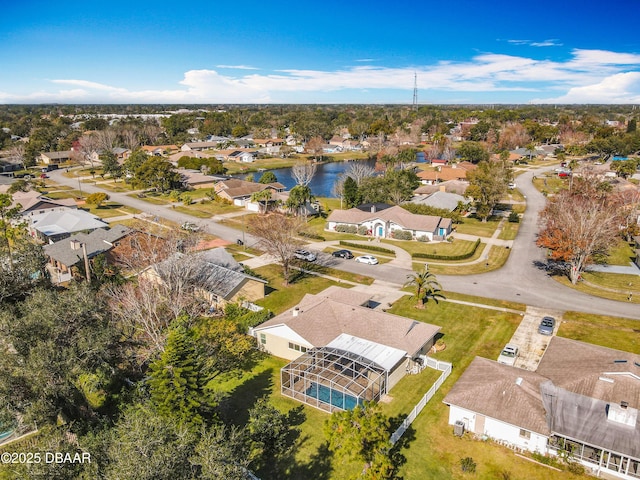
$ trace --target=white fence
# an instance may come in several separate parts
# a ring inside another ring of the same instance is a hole
[[[443,372],[440,376],[422,398],[414,407],[410,413],[403,421],[397,430],[392,434],[391,439],[392,444],[395,444],[402,436],[411,424],[451,373],[452,367],[451,363],[436,360],[430,357],[421,356],[425,362],[425,365],[429,367]]]

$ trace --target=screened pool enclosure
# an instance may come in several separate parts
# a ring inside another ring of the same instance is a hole
[[[367,401],[378,401],[382,395],[386,393],[387,373],[385,369],[374,362],[359,355],[335,348],[327,346],[310,350],[281,369],[282,394],[329,412],[352,409],[357,405]]]

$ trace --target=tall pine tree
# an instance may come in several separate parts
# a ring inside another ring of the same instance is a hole
[[[195,347],[192,331],[183,325],[176,325],[169,332],[165,349],[160,358],[151,365],[151,377],[149,382],[151,387],[151,399],[160,413],[177,418],[179,422],[197,425],[203,423],[202,410],[207,406],[206,397],[199,359]]]

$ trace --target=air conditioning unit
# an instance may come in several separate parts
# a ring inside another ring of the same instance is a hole
[[[460,437],[462,437],[465,431],[465,424],[463,421],[459,420],[455,422],[454,427],[454,435]]]

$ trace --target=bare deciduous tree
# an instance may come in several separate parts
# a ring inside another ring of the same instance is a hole
[[[566,262],[568,266],[567,274],[572,283],[576,284],[586,266],[592,263],[596,258],[605,256],[611,246],[615,243],[620,231],[620,220],[613,197],[600,187],[600,183],[595,178],[584,177],[576,179],[572,190],[563,190],[549,200],[547,205],[540,215],[542,227],[538,237],[537,244],[548,249],[553,260]]]
[[[25,168],[25,147],[23,143],[16,143],[9,148],[9,153],[12,158],[16,160]]]
[[[296,181],[297,185],[308,186],[312,180],[316,172],[317,167],[315,163],[305,161],[296,163],[292,168],[292,175]]]
[[[310,153],[315,156],[317,162],[319,156],[321,158],[323,151],[323,147],[324,141],[321,136],[313,136],[306,144],[306,150]]]
[[[140,146],[140,135],[138,129],[130,125],[123,128],[120,132],[120,136],[125,147],[132,151]]]
[[[375,173],[375,169],[367,164],[363,162],[359,161],[355,161],[350,163],[349,167],[345,170],[345,175],[350,177],[359,185],[364,178],[371,177]]]
[[[293,217],[278,213],[272,213],[255,218],[249,227],[249,232],[258,238],[260,247],[269,254],[273,256],[281,263],[283,270],[284,285],[288,285],[290,278],[290,272],[295,250],[300,243],[296,238],[298,234],[304,227],[303,222],[297,217]]]
[[[94,134],[96,137],[99,149],[110,152],[117,146],[117,133],[111,128],[106,129],[98,131]]]
[[[80,149],[84,162],[89,161],[93,169],[95,159],[100,148],[100,145],[96,134],[85,134],[79,139]]]

